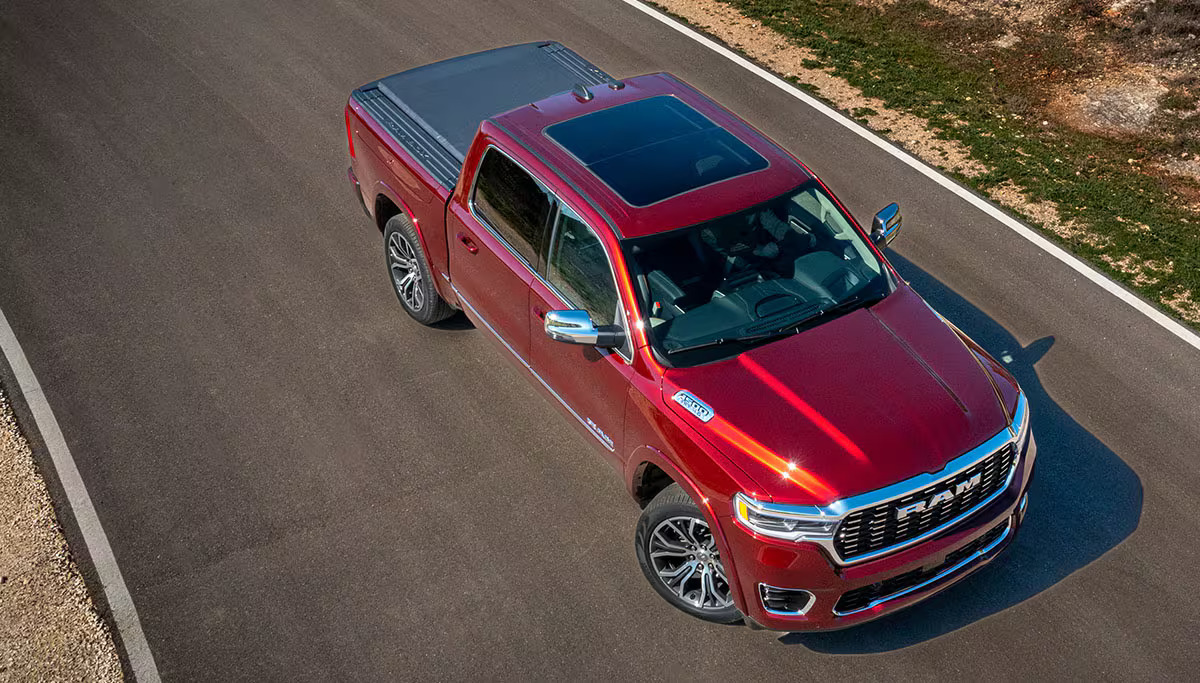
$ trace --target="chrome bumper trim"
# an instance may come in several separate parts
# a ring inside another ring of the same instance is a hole
[[[898,592],[872,601],[865,606],[854,610],[843,612],[834,609],[833,614],[840,617],[847,616],[871,609],[877,606],[921,590],[942,580],[976,562],[987,555],[1010,537],[1013,528],[1011,516],[1003,534],[993,542],[977,551],[953,566],[920,583]]]
[[[763,583],[759,583],[759,594],[760,602],[764,611],[769,614],[777,616],[803,616],[808,612],[816,601],[816,596],[810,591],[802,589],[793,589],[776,587]],[[775,610],[766,605],[765,596],[766,589],[782,591],[797,592],[805,593],[808,597],[808,601],[801,610],[792,612]]]

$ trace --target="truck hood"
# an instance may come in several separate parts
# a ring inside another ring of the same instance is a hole
[[[985,441],[1007,426],[1010,420],[995,379],[1004,370],[972,348],[907,286],[901,285],[892,295],[868,309],[860,309],[803,332],[751,350],[728,360],[703,366],[667,370],[663,382],[664,402],[760,485],[759,491],[747,491],[761,500],[819,506],[916,476],[941,470],[947,462]],[[681,391],[689,392],[712,409],[711,417],[684,398],[672,400]]]

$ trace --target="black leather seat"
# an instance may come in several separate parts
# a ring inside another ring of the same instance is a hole
[[[828,251],[817,251],[798,257],[794,263],[794,279],[810,289],[820,296],[832,299],[840,299],[862,282],[861,276],[848,266],[844,259]]]

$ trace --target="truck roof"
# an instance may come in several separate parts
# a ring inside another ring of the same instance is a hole
[[[550,164],[606,214],[622,238],[639,237],[711,220],[778,196],[813,178],[792,156],[747,123],[687,83],[669,74],[657,73],[590,88],[587,98],[572,92],[561,93],[492,117],[490,121],[521,141]]]

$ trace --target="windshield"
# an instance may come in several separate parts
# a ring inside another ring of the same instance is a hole
[[[623,241],[636,279],[652,343],[671,365],[682,366],[715,361],[873,302],[889,294],[893,286],[886,269],[835,202],[814,179],[792,192],[741,212],[690,227]]]

